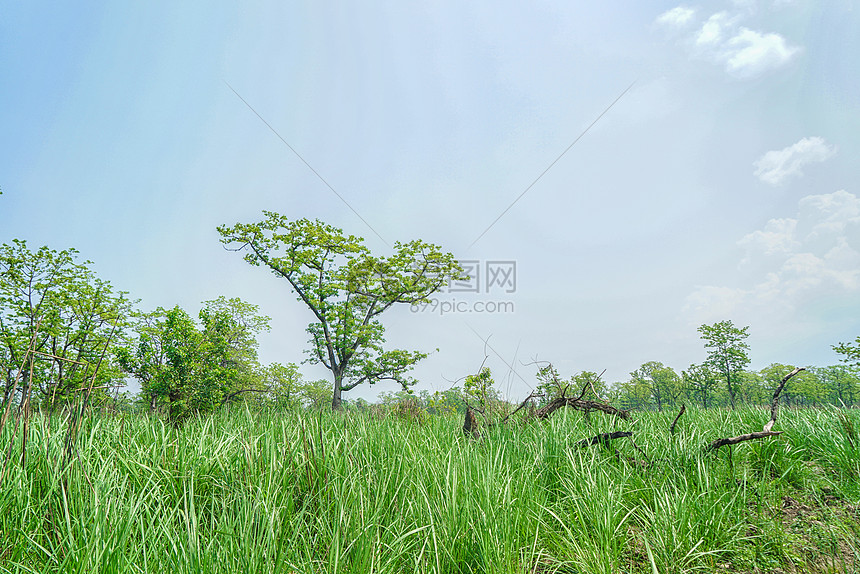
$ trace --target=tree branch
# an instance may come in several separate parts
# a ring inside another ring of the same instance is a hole
[[[771,418],[765,425],[763,429],[765,432],[770,431],[775,423],[778,411],[779,396],[788,380],[800,372],[806,369],[802,367],[797,367],[783,378],[778,386],[775,390],[772,401],[771,410]]]
[[[724,438],[713,441],[707,448],[708,452],[726,446],[736,444],[741,442],[775,436],[782,434],[782,431],[771,431],[775,423],[778,411],[778,405],[779,397],[787,381],[794,376],[806,368],[801,367],[797,367],[783,378],[774,393],[771,408],[771,418],[764,426],[762,431],[754,432],[729,438]]]
[[[630,417],[630,412],[626,410],[618,409],[607,404],[595,401],[575,399],[562,396],[555,399],[548,404],[537,411],[534,415],[540,419],[545,419],[556,410],[565,406],[570,407],[585,412],[596,410],[619,417],[623,420],[628,420]]]
[[[777,432],[771,431],[760,431],[729,438],[723,438],[714,441],[709,445],[707,450],[716,450],[723,446],[732,445],[742,442],[757,439],[765,438],[771,436],[776,436],[782,434],[782,431]]]
[[[686,409],[685,405],[682,405],[681,409],[680,409],[678,414],[675,418],[670,427],[670,431],[673,435],[675,432],[676,425],[678,421],[684,413],[685,413]]]

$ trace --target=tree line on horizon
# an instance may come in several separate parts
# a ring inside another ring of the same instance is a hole
[[[407,374],[426,353],[384,347],[384,330],[379,316],[394,305],[420,303],[453,279],[463,279],[463,272],[453,255],[420,240],[395,244],[390,256],[373,256],[358,238],[318,221],[289,220],[270,211],[261,222],[218,227],[222,242],[229,250],[241,251],[250,265],[265,268],[288,283],[289,289],[312,313],[306,363],[321,364],[332,373],[332,380],[306,380],[295,363],[260,365],[257,336],[271,327],[257,305],[224,296],[204,302],[196,318],[180,307],[142,311],[135,300],[95,274],[90,261],[80,261],[77,250],[32,249],[21,239],[0,245],[0,428],[13,408],[53,410],[80,403],[163,412],[177,424],[194,413],[206,413],[235,402],[262,408],[370,408],[363,399],[347,400],[342,394],[363,384],[393,380],[402,390],[380,395],[382,405],[409,404],[426,412],[462,410],[472,403],[502,409],[507,402],[500,396],[487,367],[464,379],[464,383],[443,392],[412,391],[416,381]],[[774,364],[756,372],[749,370],[748,330],[724,321],[698,327],[708,358],[679,372],[657,361],[645,362],[624,381],[607,384],[595,373],[581,372],[564,381],[551,365],[540,365],[535,379],[539,397],[549,402],[555,394],[582,388],[623,408],[664,410],[682,404],[698,404],[704,407],[767,403],[774,387],[794,366]],[[860,337],[854,342],[834,345],[844,364],[810,368],[793,379],[782,395],[788,404],[855,406],[860,400]],[[119,391],[129,376],[138,380],[142,391],[135,397]]]

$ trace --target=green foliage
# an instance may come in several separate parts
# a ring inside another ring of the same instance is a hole
[[[427,410],[430,414],[447,415],[465,411],[466,405],[462,393],[458,387],[456,387],[443,391],[435,391],[431,394],[427,391],[423,391],[419,394],[424,398]]]
[[[539,397],[540,405],[542,406],[548,404],[557,397],[562,395],[567,389],[567,385],[563,383],[556,369],[550,362],[538,368],[536,375],[538,382],[535,392]]]
[[[124,292],[116,292],[109,282],[99,279],[90,268],[91,262],[77,263],[78,252],[73,249],[57,251],[44,246],[33,252],[23,240],[13,240],[11,244],[0,245],[0,381],[3,389],[3,400],[26,394],[35,394],[34,401],[51,409],[81,397],[81,390],[94,386],[96,390],[90,399],[98,402],[106,399],[106,388],[120,381],[122,376],[113,359],[113,355],[122,338],[131,305]]]
[[[645,363],[631,373],[630,386],[641,399],[645,399],[656,407],[658,411],[662,411],[664,407],[673,406],[683,391],[682,379],[673,369],[655,361]]]
[[[857,368],[852,368],[845,365],[836,365],[812,369],[826,390],[828,401],[836,405],[856,405],[860,397],[860,375]]]
[[[257,376],[261,387],[267,389],[266,393],[255,396],[252,401],[261,406],[282,409],[295,409],[301,407],[301,397],[300,392],[303,380],[297,365],[291,363],[284,365],[276,362],[260,369]]]
[[[583,397],[587,399],[602,400],[608,398],[608,388],[606,384],[598,373],[589,371],[584,371],[572,376],[570,380],[571,387],[581,393],[584,388],[586,392]]]
[[[699,401],[703,407],[707,408],[714,391],[719,382],[719,375],[709,364],[705,363],[699,365],[693,364],[685,371],[682,372],[682,379],[683,383],[693,399]]]
[[[723,321],[710,325],[703,325],[698,328],[702,338],[705,342],[705,347],[709,352],[707,363],[715,370],[721,374],[725,382],[732,408],[735,408],[736,400],[741,373],[750,361],[748,354],[749,347],[744,340],[748,337],[748,327],[736,328],[731,321]]]
[[[858,336],[853,343],[840,343],[832,347],[834,351],[843,356],[841,360],[846,363],[855,367],[860,367],[860,336]]]
[[[250,402],[268,408],[293,410],[303,408],[318,410],[323,408],[331,403],[331,388],[325,380],[306,380],[301,373],[298,366],[292,362],[286,365],[274,363],[258,370],[258,388],[265,389],[265,393],[255,393]]]
[[[587,400],[606,400],[610,394],[609,388],[598,373],[587,371],[583,371],[570,377],[566,380],[562,379],[555,367],[549,362],[539,367],[536,376],[538,383],[534,393],[538,400],[539,407],[545,406],[560,396],[573,397],[581,396]]]
[[[310,381],[304,381],[299,388],[299,394],[302,406],[307,409],[320,411],[330,406],[332,401],[332,389],[330,384],[322,378]]]
[[[218,227],[222,243],[237,251],[245,251],[244,259],[252,265],[268,267],[273,274],[288,281],[298,298],[311,312],[313,319],[307,328],[310,337],[309,362],[323,364],[333,375],[332,407],[339,408],[343,391],[348,391],[365,382],[372,384],[381,380],[397,381],[404,389],[416,382],[406,375],[416,362],[426,357],[426,353],[384,349],[383,327],[378,316],[396,304],[415,304],[429,301],[428,297],[451,279],[462,277],[462,270],[452,255],[441,251],[437,246],[418,240],[407,243],[396,242],[391,256],[373,256],[361,238],[344,234],[341,230],[321,222],[302,219],[292,221],[274,212],[264,211],[265,219],[259,222]]]
[[[806,406],[821,405],[827,401],[827,390],[815,370],[807,369],[792,377],[786,384],[781,394],[781,398],[787,405]],[[796,366],[773,363],[760,371],[763,384],[769,398],[785,376],[793,370]]]
[[[121,350],[118,355],[121,367],[140,381],[143,393],[149,398],[150,411],[161,405],[167,406],[169,419],[178,425],[192,414],[210,412],[245,392],[252,391],[257,369],[256,334],[268,328],[268,318],[258,315],[258,307],[240,300],[220,298],[205,302],[199,316],[201,325],[199,327],[192,317],[178,306],[168,310],[159,307],[154,312],[138,314],[135,329],[137,336],[137,348]]]
[[[495,383],[492,376],[490,367],[483,367],[478,374],[470,375],[466,376],[464,381],[463,390],[465,395],[468,399],[477,403],[483,407],[488,401],[488,392],[492,392]]]

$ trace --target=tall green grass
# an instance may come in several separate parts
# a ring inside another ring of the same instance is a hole
[[[25,469],[13,461],[0,488],[0,572],[355,573],[385,572],[485,573],[554,572],[574,573],[760,571],[797,568],[812,571],[852,571],[857,551],[860,449],[847,438],[844,417],[859,427],[858,413],[829,410],[781,411],[777,427],[784,435],[707,452],[704,447],[712,440],[760,429],[770,412],[746,408],[737,412],[692,410],[682,418],[674,435],[668,432],[674,413],[640,413],[633,424],[561,410],[547,420],[489,428],[478,441],[462,436],[460,418],[380,419],[357,413],[252,413],[240,410],[190,421],[179,430],[147,416],[88,417],[80,430],[74,458],[63,459],[63,421],[35,418]],[[625,438],[608,445],[576,448],[578,440],[618,429],[633,431],[638,450]],[[1,445],[12,439],[7,427]]]

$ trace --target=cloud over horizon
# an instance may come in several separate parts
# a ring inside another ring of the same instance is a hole
[[[694,323],[709,322],[737,314],[752,316],[777,312],[791,317],[804,303],[822,303],[830,300],[843,302],[860,294],[860,198],[844,190],[833,193],[807,196],[799,200],[797,218],[770,219],[763,228],[747,234],[736,243],[745,253],[739,264],[739,271],[750,277],[746,286],[706,285],[697,287],[686,299],[682,313]]]
[[[779,185],[794,176],[803,176],[802,168],[808,164],[826,161],[836,153],[836,147],[827,144],[822,137],[808,137],[800,140],[794,144],[780,150],[769,151],[753,163],[756,168],[754,175],[764,182],[774,186]]]

